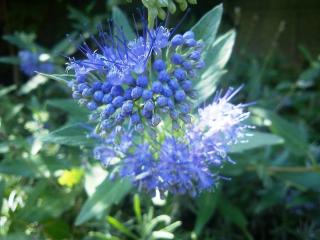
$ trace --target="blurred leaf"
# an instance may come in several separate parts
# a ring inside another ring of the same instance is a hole
[[[5,188],[5,181],[4,179],[0,179],[0,212],[1,214],[2,205],[4,196]]]
[[[59,220],[50,220],[44,223],[43,224],[43,228],[45,233],[49,238],[53,240],[70,239],[70,236],[71,234],[69,225],[62,219],[57,219]]]
[[[308,172],[302,173],[304,172],[292,173],[277,173],[275,176],[287,182],[287,183],[291,183],[293,185],[297,185],[304,188],[309,189],[313,189],[311,190],[317,191],[319,190],[320,176],[320,170],[316,171],[318,172]]]
[[[139,238],[135,236],[129,229],[116,219],[110,216],[108,216],[107,219],[108,223],[118,230],[119,231],[128,236],[134,239],[138,239]]]
[[[12,35],[5,35],[4,34],[3,39],[12,44],[16,46],[21,49],[26,49],[31,51],[35,51],[39,50],[43,53],[44,49],[34,43],[34,41],[36,37],[36,35],[32,33],[33,34],[28,34],[21,32],[17,32]]]
[[[42,75],[43,76],[48,77],[50,79],[56,80],[61,82],[65,84],[66,84],[72,80],[74,79],[74,75],[68,74],[47,74],[38,72],[38,74]]]
[[[95,142],[95,140],[87,137],[87,136],[92,130],[90,126],[86,124],[82,123],[75,123],[77,124],[72,124],[64,126],[61,128],[49,133],[49,134],[39,137],[39,140],[45,142],[54,143],[64,145],[76,146],[83,145],[93,145]]]
[[[14,85],[7,87],[1,87],[0,92],[0,97],[2,97],[6,95],[12,91],[14,91],[16,88],[16,86]]]
[[[136,37],[136,35],[130,25],[131,24],[129,23],[133,21],[130,21],[129,22],[127,17],[118,7],[114,6],[112,8],[112,17],[113,21],[116,25],[116,27],[122,28],[126,37],[128,41],[135,39]]]
[[[320,75],[320,65],[318,64],[314,64],[314,66],[302,72],[299,77],[297,83],[298,87],[303,88],[308,88],[313,86],[317,79]]]
[[[89,113],[89,111],[85,108],[81,107],[75,100],[71,99],[51,99],[46,101],[46,104],[53,107],[57,108],[66,112],[69,114],[69,117],[84,121],[87,120]]]
[[[195,89],[199,92],[199,97],[197,100],[196,105],[197,105],[204,101],[212,95],[216,89],[218,82],[222,75],[227,72],[223,68],[229,59],[231,55],[233,47],[235,40],[235,31],[231,30],[218,38],[204,53],[204,60],[207,66],[201,75],[199,80],[195,84]]]
[[[284,143],[284,140],[280,137],[272,134],[259,132],[253,131],[255,132],[249,132],[250,136],[246,136],[246,137],[240,140],[242,141],[238,143],[230,146],[230,148],[229,152],[235,153],[236,152],[241,152],[252,149],[266,146],[282,144]]]
[[[31,236],[29,236],[22,232],[13,232],[15,233],[10,233],[5,236],[1,236],[1,240],[31,240],[35,239]]]
[[[12,64],[16,65],[19,64],[19,59],[18,57],[10,56],[2,56],[4,57],[0,57],[0,63],[8,64]]]
[[[247,220],[244,213],[243,214],[242,210],[225,198],[221,196],[219,199],[218,208],[221,213],[226,220],[234,224],[240,228],[246,236],[246,239],[253,239],[247,228],[248,221]]]
[[[140,199],[138,194],[135,194],[134,197],[134,210],[136,217],[138,220],[138,222],[141,222],[142,221],[141,208]]]
[[[59,42],[52,48],[51,53],[54,56],[65,55],[69,55],[73,53],[76,49],[76,46],[73,45],[75,44],[71,42],[71,39],[75,39],[74,38],[76,35],[76,33],[72,33],[69,35],[64,39]]]
[[[197,39],[201,39],[205,42],[207,47],[211,46],[216,36],[221,20],[223,9],[222,4],[220,4],[205,14],[191,29],[195,34],[196,38]]]
[[[29,177],[42,177],[45,175],[47,175],[48,171],[41,161],[37,159],[33,160],[4,160],[0,162],[0,173],[5,174],[10,174],[18,176]]]
[[[303,135],[299,129],[299,127],[277,115],[277,114],[267,110],[260,108],[252,108],[252,113],[258,116],[268,120],[272,123],[271,124],[270,128],[272,132],[280,136],[285,140],[285,144],[289,147],[292,152],[297,155],[303,155],[307,152],[308,146],[307,142]]]
[[[115,204],[122,200],[123,197],[130,191],[131,187],[131,183],[125,180],[116,181],[112,181],[106,177],[105,181],[100,184],[97,188],[95,193],[91,197],[87,199],[75,221],[75,225],[80,225],[95,217],[101,217],[104,211],[109,208],[113,204]]]
[[[28,82],[23,85],[22,86],[19,91],[19,94],[27,94],[31,92],[33,90],[44,84],[48,81],[48,77],[46,77],[38,74],[34,76],[28,81]]]
[[[208,222],[214,213],[217,205],[218,199],[220,194],[217,192],[205,192],[200,195],[196,200],[196,204],[198,209],[196,216],[196,220],[195,224],[194,231],[198,237],[201,234],[202,230],[207,222]]]
[[[56,185],[52,185],[49,181],[39,181],[33,189],[28,193],[28,198],[23,208],[18,210],[16,217],[23,221],[29,221],[31,222],[48,220],[54,218],[58,218],[64,212],[70,208],[74,206],[76,192],[68,192],[68,193],[64,191]]]

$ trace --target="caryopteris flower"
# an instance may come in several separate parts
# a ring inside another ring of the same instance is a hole
[[[241,122],[249,117],[249,113],[244,111],[245,105],[241,104],[235,105],[229,102],[231,99],[241,88],[234,90],[230,88],[222,97],[221,93],[218,93],[211,104],[203,108],[199,109],[199,117],[185,127],[185,134],[178,137],[166,137],[160,146],[152,146],[146,143],[135,147],[132,145],[122,152],[123,162],[119,162],[120,176],[130,178],[137,187],[153,194],[158,190],[161,194],[168,192],[175,194],[189,194],[194,196],[203,191],[213,189],[216,185],[221,177],[218,172],[226,162],[235,163],[228,157],[228,151],[231,145],[237,143],[246,135],[245,131],[249,126]],[[98,158],[104,163],[113,154],[107,154],[107,156]]]
[[[92,111],[90,119],[96,122],[96,128],[95,132],[102,140],[101,145],[95,148],[94,155],[102,164],[110,169],[112,178],[116,177],[129,178],[138,189],[154,194],[158,191],[162,194],[169,192],[173,194],[189,194],[194,196],[205,190],[213,189],[221,177],[219,173],[220,168],[227,162],[234,163],[228,156],[229,147],[244,137],[247,126],[241,122],[249,117],[249,113],[245,112],[242,104],[235,105],[229,102],[241,89],[230,89],[223,95],[221,91],[214,98],[211,104],[198,110],[198,114],[192,114],[193,106],[192,99],[197,97],[193,84],[196,80],[196,71],[205,66],[202,56],[203,40],[197,40],[192,31],[174,35],[170,30],[162,26],[158,26],[153,29],[148,28],[146,22],[142,16],[143,27],[140,36],[137,32],[135,40],[128,40],[120,27],[114,26],[113,31],[100,31],[99,38],[93,38],[96,47],[91,47],[85,42],[80,49],[84,55],[84,59],[70,59],[67,69],[74,71],[75,77],[71,84],[74,99]]]
[[[102,135],[110,132],[116,126],[127,127],[142,131],[146,126],[149,128],[156,127],[160,122],[168,117],[173,121],[175,126],[181,125],[182,121],[186,120],[191,108],[191,98],[195,96],[192,82],[194,71],[204,66],[201,59],[202,41],[196,41],[193,32],[189,31],[182,35],[178,34],[171,37],[170,30],[162,26],[149,30],[145,23],[141,35],[137,35],[136,39],[129,41],[121,28],[115,26],[113,32],[100,31],[99,38],[94,39],[97,48],[91,48],[85,42],[80,49],[86,58],[80,60],[70,59],[67,69],[75,72],[75,78],[71,85],[73,92],[73,97],[96,114],[97,130]]]
[[[56,70],[55,66],[52,63],[47,61],[48,55],[46,54],[42,54],[31,52],[32,51],[23,50],[18,53],[20,64],[21,71],[28,76],[32,76],[36,74],[36,71],[46,73],[52,73]]]

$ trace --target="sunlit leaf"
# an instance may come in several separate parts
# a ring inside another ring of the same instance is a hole
[[[284,142],[283,138],[280,137],[272,134],[253,131],[249,132],[250,136],[246,136],[246,137],[240,140],[242,141],[238,143],[231,146],[230,151],[231,152],[235,153],[236,152],[241,152],[252,149],[260,147],[268,146],[273,145],[283,144]]]
[[[131,183],[125,180],[116,181],[112,181],[107,179],[100,184],[97,188],[95,193],[90,197],[87,200],[81,209],[79,214],[76,219],[75,225],[80,225],[88,221],[93,218],[101,217],[105,210],[114,204],[118,203],[131,189]]]

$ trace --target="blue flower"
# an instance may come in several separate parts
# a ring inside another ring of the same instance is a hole
[[[179,114],[188,114],[181,111],[177,106],[181,103],[191,104],[191,100],[194,95],[194,91],[192,83],[196,70],[202,67],[201,50],[201,41],[195,41],[193,32],[189,31],[183,35],[176,35],[172,37],[170,31],[162,25],[149,30],[144,20],[142,34],[133,40],[129,41],[121,28],[115,26],[113,33],[101,31],[98,39],[94,38],[97,48],[91,48],[85,42],[80,48],[85,58],[78,60],[71,57],[66,70],[74,70],[75,78],[71,85],[74,99],[78,100],[80,104],[84,105],[91,111],[98,112],[100,117],[96,119],[97,125],[97,132],[104,132],[106,124],[100,124],[108,120],[108,126],[118,126],[123,127],[131,122],[129,126],[142,130],[141,125],[137,126],[133,124],[145,123],[152,128],[168,116],[170,119],[168,108],[173,109]],[[122,107],[126,100],[131,100],[130,111]],[[131,121],[131,114],[136,114],[140,115],[140,121]],[[185,119],[173,119],[179,127]],[[196,42],[192,45],[187,41]],[[150,105],[155,106],[151,110]]]
[[[180,142],[174,138],[167,138],[162,145],[160,151],[159,162],[157,166],[159,177],[162,180],[158,182],[158,188],[161,193],[167,191],[174,194],[189,194],[193,196],[205,190],[213,187],[215,183],[213,176],[208,167],[204,159],[198,157],[190,150],[190,145]]]
[[[36,71],[42,72],[45,73],[53,73],[56,69],[54,65],[50,62],[46,61],[40,61],[40,55],[39,53],[35,53],[27,50],[23,50],[18,53],[18,54],[20,62],[20,67],[22,72],[28,76],[34,76]]]
[[[132,181],[133,184],[137,186],[140,190],[144,190],[153,194],[158,185],[158,182],[156,162],[150,150],[149,145],[145,144],[140,144],[133,153],[129,153],[123,160],[119,173],[121,177],[128,178]]]

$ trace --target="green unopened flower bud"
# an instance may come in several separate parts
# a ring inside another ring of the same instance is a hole
[[[165,20],[166,16],[166,13],[163,9],[159,8],[158,11],[158,16],[161,20]]]
[[[187,0],[183,0],[183,2],[179,3],[179,9],[180,7],[181,11],[185,11],[187,9],[188,5],[189,4],[185,1]]]
[[[168,9],[171,14],[175,13],[176,9],[176,7],[172,0],[169,0],[169,2]]]
[[[169,3],[168,0],[158,0],[157,2],[157,6],[162,7],[168,7]]]

